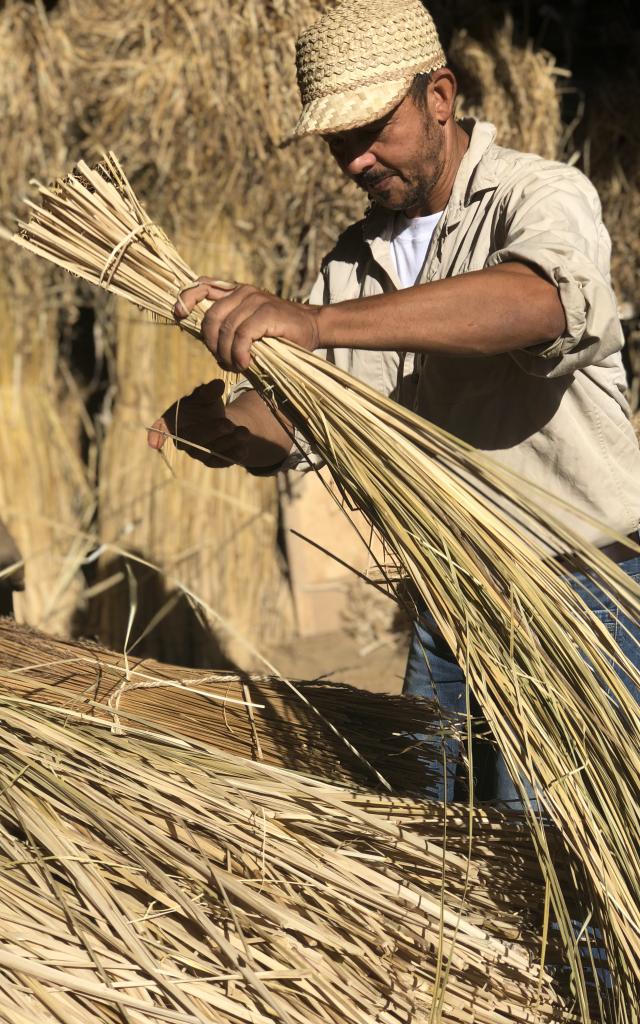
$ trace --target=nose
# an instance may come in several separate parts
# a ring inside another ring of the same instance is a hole
[[[371,140],[363,138],[357,130],[339,135],[332,136],[326,139],[332,154],[338,163],[342,171],[350,176],[354,177],[375,166],[377,157],[371,151]]]
[[[361,174],[367,170],[373,168],[376,164],[376,156],[368,150],[364,152],[358,153],[354,155],[350,155],[344,165],[344,169],[347,174],[353,177]]]

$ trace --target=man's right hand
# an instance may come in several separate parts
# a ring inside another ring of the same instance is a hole
[[[192,393],[180,399],[168,408],[148,431],[148,445],[155,450],[161,450],[168,436],[171,436],[177,449],[185,452],[193,458],[212,468],[224,468],[235,464],[246,465],[248,460],[251,435],[246,427],[235,423],[228,413],[223,400],[224,384],[218,379],[196,387]]]

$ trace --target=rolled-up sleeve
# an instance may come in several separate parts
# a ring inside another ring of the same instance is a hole
[[[249,473],[256,476],[269,476],[288,470],[306,471],[320,467],[323,463],[321,456],[312,447],[302,432],[295,427],[292,447],[288,456],[281,462],[273,466],[247,469]],[[326,297],[327,285],[325,273],[321,271],[316,279],[310,293],[308,303],[315,305],[326,304],[328,300]],[[252,390],[252,386],[246,378],[241,378],[229,391],[229,403],[234,401],[247,391]],[[315,354],[321,358],[326,358],[326,350],[318,350]]]
[[[609,236],[602,222],[598,195],[588,179],[577,170],[562,165],[546,164],[523,183],[519,183],[507,194],[503,206],[500,247],[489,255],[485,266],[490,267],[514,260],[528,264],[555,285],[565,313],[565,331],[553,341],[510,353],[525,372],[548,377],[561,376],[599,362],[621,348],[623,343],[616,302],[608,274],[611,245]]]

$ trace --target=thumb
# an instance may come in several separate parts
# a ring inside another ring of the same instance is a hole
[[[151,428],[148,429],[147,438],[147,442],[150,447],[159,451],[163,446],[168,432],[168,428],[164,418],[161,417],[154,422]]]

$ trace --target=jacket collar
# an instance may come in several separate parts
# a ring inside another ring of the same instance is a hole
[[[458,122],[470,137],[469,145],[458,169],[447,208],[449,213],[462,209],[480,192],[496,187],[497,181],[493,167],[493,162],[484,159],[490,146],[494,143],[496,135],[496,127],[488,122],[481,122],[471,118],[466,118]]]

